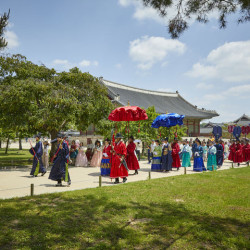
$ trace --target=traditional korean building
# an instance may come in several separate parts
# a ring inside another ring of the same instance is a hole
[[[111,81],[105,80],[101,76],[100,83],[105,85],[108,90],[108,97],[115,103],[120,106],[126,106],[129,100],[130,106],[138,106],[146,109],[151,106],[155,106],[156,112],[163,114],[164,113],[177,113],[185,116],[184,123],[188,129],[188,135],[194,137],[200,135],[200,122],[203,120],[210,119],[214,117],[219,115],[216,111],[212,110],[200,109],[186,100],[180,95],[178,91],[174,92],[165,92],[148,90],[129,86],[117,83]]]
[[[242,116],[235,120],[236,121],[230,122],[236,124],[240,126],[246,126],[250,125],[250,116],[249,116],[245,114],[242,115]]]

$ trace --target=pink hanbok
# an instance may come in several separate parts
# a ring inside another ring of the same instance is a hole
[[[78,153],[75,164],[76,167],[83,167],[88,165],[88,160],[83,147],[80,147],[78,151]]]
[[[102,147],[100,146],[101,147],[96,147],[94,148],[94,152],[93,156],[91,160],[90,166],[95,167],[99,167],[101,166],[102,154]]]

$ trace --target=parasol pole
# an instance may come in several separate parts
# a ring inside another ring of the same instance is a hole
[[[128,141],[129,139],[129,120],[128,122]],[[130,106],[130,101],[128,99],[128,103],[127,106]]]

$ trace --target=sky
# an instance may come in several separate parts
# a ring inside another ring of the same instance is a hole
[[[105,79],[127,85],[146,89],[171,92],[178,91],[186,100],[199,107],[217,111],[221,116],[212,119],[211,122],[226,122],[235,120],[244,113],[250,115],[249,99],[250,95],[250,23],[237,25],[237,15],[231,15],[228,19],[228,25],[226,29],[219,29],[218,21],[216,13],[209,14],[210,20],[207,24],[198,23],[191,19],[188,30],[183,33],[179,39],[172,40],[167,30],[167,18],[161,18],[154,9],[143,6],[140,0],[11,0],[1,0],[0,7],[0,13],[10,10],[10,23],[5,34],[9,47],[3,52],[13,54],[20,53],[33,62],[39,64],[44,64],[48,67],[52,67],[59,71],[67,70],[76,66],[84,72],[88,72],[97,77],[101,76]],[[174,10],[169,9],[169,17],[173,16]]]

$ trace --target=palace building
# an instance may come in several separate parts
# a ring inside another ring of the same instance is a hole
[[[123,84],[117,83],[108,80],[104,80],[101,76],[100,79],[100,83],[106,86],[108,90],[108,97],[115,103],[119,106],[126,106],[129,102],[131,106],[138,106],[146,109],[151,106],[155,107],[156,112],[163,114],[164,113],[177,113],[181,115],[185,115],[184,124],[187,126],[188,130],[187,132],[189,136],[195,137],[200,135],[200,122],[203,120],[210,119],[214,117],[219,115],[216,111],[212,110],[200,109],[186,100],[180,95],[178,91],[174,92],[164,92],[148,90],[129,86]],[[86,136],[94,133],[94,129],[93,125],[86,132]]]

